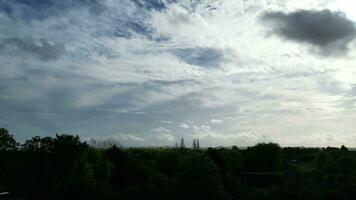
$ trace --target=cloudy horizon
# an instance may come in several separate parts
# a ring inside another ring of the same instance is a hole
[[[120,1],[110,0],[0,0],[0,67],[0,127],[8,128],[20,142],[37,135],[44,136],[65,133],[77,134],[84,139],[94,138],[99,140],[114,139],[124,146],[160,146],[173,145],[182,138],[186,139],[188,145],[195,138],[199,138],[202,146],[236,145],[247,146],[262,142],[276,142],[284,146],[356,146],[356,41],[356,3],[346,0],[287,0],[282,2],[277,0],[124,0]]]

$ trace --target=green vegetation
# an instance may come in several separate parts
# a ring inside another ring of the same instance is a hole
[[[0,129],[0,192],[10,192],[9,199],[109,199],[126,199],[133,200],[156,199],[232,199],[304,199],[356,199],[356,152],[350,151],[345,147],[320,149],[314,148],[281,148],[278,144],[270,143],[264,143],[242,150],[235,147],[231,149],[222,148],[218,149],[211,148],[205,149],[170,148],[142,149],[134,148],[124,149],[113,146],[107,149],[96,149],[81,141],[78,136],[66,135],[56,135],[56,137],[34,137],[20,145],[6,129]]]

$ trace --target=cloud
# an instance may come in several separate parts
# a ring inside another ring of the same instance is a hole
[[[171,133],[170,135],[171,131],[170,130],[162,127],[156,127],[158,128],[154,128],[153,131],[157,133],[159,133],[154,136],[160,141],[167,141],[172,142],[176,139],[175,138]]]
[[[318,147],[335,146],[340,147],[341,145],[352,146],[355,141],[356,141],[356,137],[353,135],[345,134],[341,132],[328,132],[310,133],[307,135],[301,135],[298,141],[293,141],[291,138],[288,142],[293,146],[297,146],[302,144],[306,146],[314,146]],[[318,143],[314,143],[311,141],[318,141]]]
[[[260,32],[266,29],[257,16],[270,10],[284,10],[287,17],[297,9],[324,9],[328,5],[317,0],[309,1],[251,1],[235,0],[213,1],[139,0],[65,0],[61,1],[49,0],[22,0],[0,1],[0,22],[3,28],[0,34],[0,94],[0,123],[13,128],[17,138],[25,139],[35,134],[45,135],[66,132],[78,134],[82,136],[95,135],[99,138],[115,138],[124,146],[172,144],[172,138],[201,138],[204,145],[251,144],[265,139],[264,135],[279,139],[282,144],[291,138],[298,143],[302,133],[323,129],[324,132],[335,132],[329,129],[339,129],[350,135],[355,128],[354,117],[355,106],[354,97],[350,97],[355,80],[356,69],[352,61],[356,55],[356,51],[349,41],[349,56],[336,59],[332,56],[321,59],[310,54],[310,49],[335,49],[334,42],[313,43],[305,39],[297,41],[311,45],[300,45],[295,42],[286,42],[277,37],[266,37]],[[277,34],[278,20],[268,19]],[[311,130],[315,118],[324,121]],[[325,117],[332,117],[339,120],[329,121]],[[344,44],[345,39],[340,39],[336,43]],[[279,35],[286,39],[296,40]]]
[[[351,90],[352,96],[355,96],[356,98],[356,86],[355,84],[352,88],[352,92]]]
[[[108,148],[114,145],[119,146],[136,146],[137,144],[141,144],[145,142],[147,140],[142,137],[133,134],[129,134],[119,133],[118,134],[106,135],[94,135],[81,137],[81,139],[89,144],[89,145],[100,148]]]
[[[174,121],[166,120],[162,120],[159,122],[166,124],[172,124],[173,122]]]
[[[119,134],[120,137],[124,140],[131,140],[139,142],[143,142],[146,140],[143,138],[135,135],[129,134]]]
[[[156,138],[160,141],[166,141],[171,142],[175,141],[175,137],[171,134],[167,133],[158,133],[160,134],[156,135]]]
[[[137,6],[150,10],[160,11],[166,8],[167,6],[167,4],[169,4],[176,1],[177,0],[133,0],[133,1]]]
[[[174,50],[174,54],[180,58],[183,61],[188,64],[201,66],[206,67],[217,67],[227,59],[224,56],[224,52],[221,50],[213,48],[205,47],[198,47],[196,48],[192,48],[180,49]]]
[[[185,129],[189,129],[191,127],[187,124],[183,123],[180,125],[180,127]]]
[[[223,121],[219,119],[212,119],[209,121],[213,124],[219,124],[223,123]]]
[[[0,10],[5,12],[8,16],[15,19],[16,18],[21,20],[24,22],[29,23],[33,21],[41,21],[53,16],[60,16],[65,12],[72,9],[77,9],[86,8],[90,12],[94,14],[100,14],[105,10],[105,6],[101,2],[103,1],[91,0],[75,0],[77,1],[67,0],[58,1],[52,0],[38,0],[34,1],[30,0],[12,0],[14,1],[1,2]]]
[[[288,40],[307,43],[318,47],[321,53],[325,55],[337,55],[346,52],[351,41],[355,39],[356,35],[356,30],[354,22],[346,18],[344,14],[340,12],[336,12],[325,9],[323,10],[299,10],[287,13],[278,11],[272,12],[266,12],[262,17],[263,21],[273,22],[270,24],[274,33]]]
[[[55,60],[59,59],[66,51],[65,45],[56,43],[52,43],[45,39],[42,39],[36,40],[32,38],[21,39],[19,38],[10,38],[12,39],[7,39],[0,43],[0,51],[7,51],[12,48],[14,48],[31,55],[37,56],[39,58],[44,61]]]
[[[202,125],[193,125],[194,133],[192,137],[200,138],[199,139],[201,142],[202,146],[218,146],[223,143],[223,144],[230,145],[244,145],[242,144],[248,145],[252,145],[262,141],[273,141],[273,139],[272,138],[265,135],[262,135],[254,131],[227,133],[221,133],[214,130],[208,125],[204,124]]]
[[[153,131],[159,133],[170,133],[171,131],[165,128],[161,127],[156,127],[158,128],[154,128]]]

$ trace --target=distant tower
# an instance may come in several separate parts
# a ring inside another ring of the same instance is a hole
[[[175,146],[176,150],[178,147],[178,143],[176,141]]]
[[[184,139],[183,137],[181,140],[180,148],[185,148]]]
[[[200,148],[199,139],[196,139],[196,148],[199,149]]]
[[[196,149],[197,147],[196,139],[194,139],[193,142],[193,149]]]

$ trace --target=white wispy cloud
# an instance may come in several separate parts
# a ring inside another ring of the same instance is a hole
[[[219,124],[223,123],[223,120],[217,119],[212,119],[209,121],[213,124]]]
[[[185,129],[189,129],[191,127],[187,124],[183,123],[180,125],[180,127]]]

